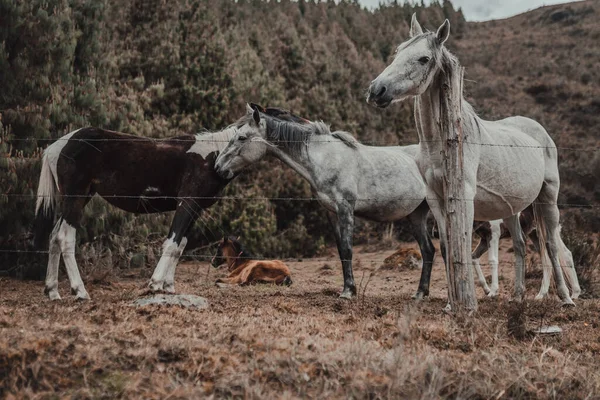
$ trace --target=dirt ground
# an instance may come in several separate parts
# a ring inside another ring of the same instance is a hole
[[[210,301],[210,309],[198,311],[172,306],[149,306],[137,309],[129,304],[142,293],[149,271],[125,271],[121,277],[87,278],[86,286],[93,300],[77,303],[68,294],[68,285],[61,270],[61,301],[51,302],[43,296],[43,283],[0,279],[0,398],[277,398],[522,398],[600,398],[600,354],[599,300],[578,300],[576,308],[562,309],[555,297],[543,302],[526,301],[523,306],[508,301],[513,273],[511,265],[501,263],[500,298],[488,299],[478,287],[479,311],[473,318],[457,318],[442,313],[446,300],[445,273],[439,259],[433,270],[431,298],[418,303],[410,299],[418,284],[420,270],[380,269],[384,259],[394,250],[371,253],[355,250],[355,277],[360,290],[357,299],[349,301],[336,297],[342,286],[341,268],[332,251],[330,257],[289,262],[294,282],[291,287],[260,286],[219,289],[212,282],[225,271],[210,269],[207,263],[186,262],[178,267],[176,278],[177,292],[204,296]],[[507,322],[524,321],[529,331],[543,325],[559,325],[564,332],[556,336],[537,336],[521,331],[520,340],[508,334]],[[539,276],[528,273],[528,298],[532,299],[539,287]],[[501,248],[501,260],[513,260],[505,241]]]

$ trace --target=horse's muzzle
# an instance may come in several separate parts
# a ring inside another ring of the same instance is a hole
[[[370,86],[367,93],[367,103],[375,106],[380,108],[384,108],[390,105],[393,99],[389,92],[388,88],[384,85],[382,85],[375,81],[373,81]]]

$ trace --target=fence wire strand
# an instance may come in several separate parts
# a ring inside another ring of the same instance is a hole
[[[210,143],[228,143],[232,140],[206,139],[202,139],[202,134],[197,135],[192,135],[188,138],[153,138],[147,137],[117,138],[94,139],[92,138],[81,139],[73,138],[59,138],[55,139],[51,138],[47,139],[25,138],[0,139],[0,143],[23,142],[56,142],[60,141],[83,142],[150,142],[159,143],[163,142],[188,143],[195,143],[199,137],[201,142]],[[600,147],[579,147],[545,146],[491,143],[479,142],[474,142],[466,140],[462,142],[466,144],[493,147],[524,148],[529,149],[553,149],[569,151],[588,152],[600,151]],[[303,140],[297,141],[286,141],[286,143],[302,143],[306,144],[311,143],[345,144],[331,135],[327,135],[325,140],[321,139],[311,138],[310,141]],[[396,143],[388,143],[381,141],[359,141],[360,144],[371,146],[384,146],[399,147],[417,144],[419,143],[413,143],[405,145],[400,145]],[[439,139],[434,140],[422,140],[420,143],[445,143],[447,140]]]

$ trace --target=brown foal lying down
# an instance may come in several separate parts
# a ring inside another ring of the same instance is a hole
[[[212,267],[217,267],[224,263],[228,266],[229,275],[225,278],[221,278],[216,281],[217,286],[230,285],[245,285],[259,283],[274,283],[278,285],[291,285],[292,283],[290,270],[281,260],[252,260],[253,256],[247,251],[237,239],[230,237],[225,237],[220,243],[216,254],[211,261]]]

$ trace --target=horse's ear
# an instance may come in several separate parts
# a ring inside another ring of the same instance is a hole
[[[224,236],[222,242],[223,244],[227,243],[228,239],[226,236]]]
[[[413,37],[418,35],[423,34],[423,32],[422,28],[417,20],[416,12],[412,14],[410,32],[410,37]]]
[[[263,107],[255,103],[250,103],[250,107],[254,110],[258,110],[263,113],[266,113],[266,109]]]
[[[443,44],[448,39],[450,32],[450,23],[448,19],[446,19],[443,24],[439,27],[436,34],[436,38],[439,44]]]
[[[246,108],[247,114],[252,114],[254,112],[254,108],[252,108],[251,104],[247,103],[246,104]]]
[[[256,124],[259,125],[260,121],[260,114],[258,109],[254,109],[253,113],[252,114],[253,119]]]

